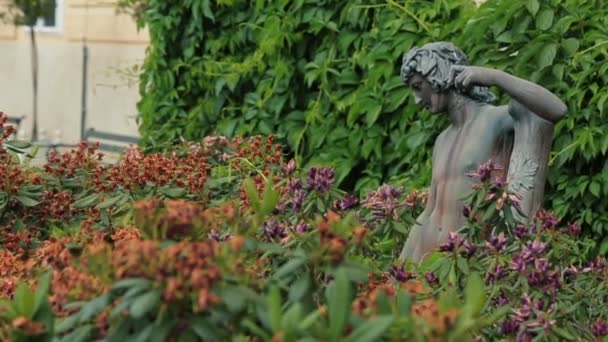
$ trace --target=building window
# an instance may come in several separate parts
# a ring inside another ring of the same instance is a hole
[[[60,32],[63,27],[64,1],[65,0],[55,0],[56,5],[55,10],[49,13],[46,16],[38,18],[35,28],[36,32]]]

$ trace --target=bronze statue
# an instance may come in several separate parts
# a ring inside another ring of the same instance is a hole
[[[566,115],[567,107],[558,97],[543,87],[499,70],[468,65],[467,56],[458,48],[449,42],[437,42],[414,48],[404,55],[400,76],[412,89],[416,103],[420,104],[433,113],[448,113],[450,124],[436,139],[432,156],[432,180],[426,207],[411,230],[401,253],[400,259],[410,258],[414,261],[421,261],[447,239],[448,233],[458,231],[465,223],[462,198],[471,191],[472,179],[466,175],[490,159],[502,165],[510,183],[509,188],[523,197],[520,204],[524,218],[532,216],[540,207],[543,199],[548,159],[552,142],[554,124]],[[495,85],[510,95],[511,99],[507,105],[497,106],[491,104],[497,99],[487,88]]]

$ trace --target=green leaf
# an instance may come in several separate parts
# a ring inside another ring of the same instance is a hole
[[[281,296],[279,288],[275,286],[270,288],[268,295],[267,302],[269,320],[273,331],[275,333],[281,330],[281,314],[282,310],[281,305]]]
[[[491,313],[490,315],[483,318],[483,324],[488,325],[488,326],[493,324],[504,317],[505,316],[512,310],[511,306],[506,305],[508,306],[503,306],[498,308]]]
[[[528,11],[533,15],[531,16],[535,16],[538,11],[540,7],[538,0],[527,0],[525,4]]]
[[[249,200],[256,212],[260,212],[261,210],[261,206],[258,194],[256,188],[252,179],[248,178],[244,180],[244,186]]]
[[[61,339],[61,341],[72,342],[84,342],[89,341],[91,340],[91,336],[90,336],[94,328],[94,326],[90,324],[87,324],[79,327],[69,334],[65,336]]]
[[[73,207],[76,209],[82,209],[90,207],[97,202],[100,196],[101,195],[96,193],[84,197],[80,199],[73,203]]]
[[[382,105],[378,104],[376,104],[371,107],[367,108],[366,117],[366,123],[368,128],[373,126],[376,121],[377,121],[379,116],[382,111]]]
[[[151,285],[151,281],[147,279],[143,278],[128,278],[126,279],[120,280],[116,282],[112,285],[112,289],[117,289],[130,288],[137,287],[146,288]]]
[[[457,266],[460,272],[461,272],[465,275],[468,275],[470,271],[468,263],[466,259],[462,257],[459,256],[457,260]]]
[[[330,334],[332,341],[336,341],[340,340],[345,326],[349,318],[351,310],[351,289],[346,272],[342,267],[336,272],[334,281],[328,286],[326,293],[328,303],[329,317],[329,322]]]
[[[573,335],[564,329],[556,325],[551,328],[553,332],[554,332],[562,338],[571,341],[577,340],[577,338]]]
[[[564,50],[568,56],[572,56],[573,55],[578,51],[580,44],[580,43],[579,39],[573,38],[569,38],[562,40],[561,44]]]
[[[377,318],[366,321],[362,324],[357,327],[348,337],[345,341],[350,342],[367,342],[378,341],[386,331],[391,325],[393,321],[393,316],[380,316]]]
[[[554,43],[549,43],[544,46],[541,50],[538,56],[538,60],[537,62],[539,69],[543,69],[551,65],[556,55],[557,49],[557,45]]]
[[[216,331],[216,327],[205,319],[199,317],[193,316],[190,320],[190,326],[197,336],[202,339],[208,341],[218,341],[221,340]]]
[[[565,66],[562,64],[555,64],[557,65],[553,65],[552,72],[555,77],[560,81],[563,80]]]
[[[308,291],[310,289],[311,285],[310,277],[308,273],[301,276],[295,281],[291,285],[288,296],[291,302],[299,302]]]
[[[130,316],[136,319],[142,319],[146,314],[150,313],[153,309],[157,308],[160,303],[161,298],[160,290],[151,290],[142,295],[141,295],[134,300],[129,310]]]
[[[210,5],[210,1],[212,0],[203,0],[199,3],[202,5],[203,15],[213,21],[215,21],[215,19],[212,11]]]
[[[594,181],[590,183],[589,188],[590,192],[595,196],[599,198],[600,198],[600,191],[601,191],[600,187],[600,183]]]
[[[319,310],[315,310],[303,319],[298,326],[299,331],[300,330],[306,330],[310,328],[322,315],[320,311]]]
[[[475,272],[470,274],[465,289],[465,307],[470,315],[469,317],[474,318],[478,316],[481,312],[485,304],[486,300],[486,296],[482,278],[479,274]]]
[[[33,145],[29,142],[20,140],[11,140],[9,141],[5,141],[4,144],[8,146],[12,147],[16,149],[22,149],[20,150],[26,149],[31,147]]]
[[[79,313],[79,322],[82,323],[88,322],[89,320],[106,308],[110,301],[110,297],[107,293],[94,299],[83,305]]]
[[[285,263],[280,267],[276,271],[273,276],[274,279],[279,279],[283,277],[291,274],[305,264],[307,260],[304,258],[300,257],[296,257],[296,258],[291,259]]]
[[[282,330],[285,334],[290,335],[296,328],[301,319],[303,309],[301,303],[295,303],[289,307],[286,311],[282,318],[281,326]],[[285,340],[289,340],[287,337]]]
[[[37,312],[41,306],[47,299],[50,290],[52,273],[51,271],[47,271],[39,278],[35,293],[34,308],[34,312]]]
[[[23,196],[16,196],[15,198],[22,204],[26,207],[33,207],[38,205],[39,203],[39,202],[29,197]]]
[[[553,23],[554,13],[552,9],[543,9],[536,17],[536,27],[541,30],[546,30],[551,27],[552,23]]]
[[[17,311],[20,315],[24,316],[29,319],[32,319],[35,313],[35,298],[33,294],[29,290],[27,286],[24,282],[20,282],[15,291],[14,295],[14,299],[15,307]]]
[[[104,199],[104,201],[96,206],[97,209],[105,209],[110,207],[118,203],[127,194],[121,193],[106,199]]]
[[[243,309],[246,303],[246,299],[239,287],[235,286],[226,286],[219,289],[219,295],[222,300],[226,305],[231,312],[238,312]]]
[[[183,188],[174,187],[172,188],[165,188],[161,190],[161,193],[170,198],[175,199],[183,198],[187,193],[187,191]]]

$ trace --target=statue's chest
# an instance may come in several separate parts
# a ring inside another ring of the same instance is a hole
[[[437,147],[433,163],[433,176],[437,178],[447,178],[451,179],[464,177],[468,174],[476,170],[480,164],[485,162],[492,158],[497,138],[497,134],[486,127],[476,127],[472,125],[470,126],[452,130],[445,134]]]

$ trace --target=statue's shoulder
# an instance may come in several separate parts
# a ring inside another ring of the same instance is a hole
[[[493,130],[500,134],[513,129],[513,119],[509,111],[509,105],[499,105],[485,104],[481,109],[481,117],[488,121]]]

